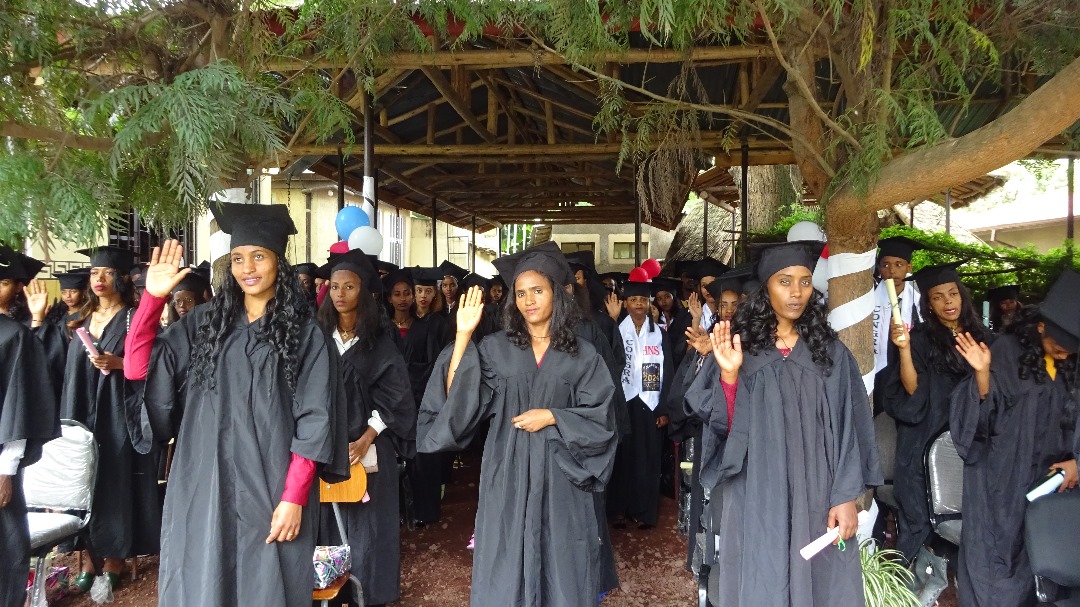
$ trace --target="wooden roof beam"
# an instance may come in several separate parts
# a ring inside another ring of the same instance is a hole
[[[479,120],[473,112],[468,101],[462,98],[438,68],[428,67],[422,67],[421,70],[449,103],[475,132],[488,142],[495,142],[496,135],[487,130],[486,126]]]
[[[377,65],[388,68],[407,69],[419,69],[427,67],[445,68],[455,66],[465,66],[473,69],[530,68],[538,66],[564,65],[569,62],[560,55],[528,49],[509,49],[501,48],[452,51],[437,51],[429,53],[397,52],[378,59]],[[687,59],[692,62],[707,61],[733,61],[772,57],[774,53],[769,45],[734,45],[729,46],[695,47],[684,51],[656,48],[632,49],[616,52],[599,53],[593,59],[598,63],[680,63]],[[291,72],[312,69],[342,68],[341,62],[318,57],[307,59],[287,59],[269,62],[268,70],[280,72]]]

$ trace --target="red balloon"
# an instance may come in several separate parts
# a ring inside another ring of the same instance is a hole
[[[647,272],[650,279],[658,276],[661,272],[661,266],[657,260],[651,258],[642,263],[641,268]]]
[[[650,278],[649,274],[646,270],[641,267],[632,269],[629,275],[628,280],[631,282],[649,282]]]
[[[329,252],[336,254],[347,253],[349,250],[349,246],[347,241],[343,240],[335,243],[331,246]]]

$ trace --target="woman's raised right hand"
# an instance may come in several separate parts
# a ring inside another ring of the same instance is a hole
[[[718,321],[709,336],[711,341],[714,356],[721,370],[722,378],[729,383],[733,383],[743,362],[743,354],[741,346],[741,336],[737,333],[732,337],[730,321]]]
[[[191,268],[179,268],[184,259],[183,255],[184,251],[183,247],[178,240],[166,240],[161,247],[155,247],[152,252],[151,260],[145,275],[145,292],[159,298],[167,298],[185,276],[191,272]]]
[[[483,301],[483,289],[478,286],[473,286],[463,295],[460,302],[456,313],[457,327],[458,334],[465,333],[471,335],[478,326],[481,320],[484,306]]]

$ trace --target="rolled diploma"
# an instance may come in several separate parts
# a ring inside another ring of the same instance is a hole
[[[897,325],[904,325],[894,284],[892,279],[885,279],[886,289],[890,303],[893,323]],[[907,337],[903,335],[898,337],[898,341],[904,341]]]
[[[84,327],[79,327],[75,332],[78,337],[91,357],[95,357],[100,354],[94,344],[92,339]],[[110,374],[110,370],[102,368],[101,373],[106,376]]]
[[[838,528],[835,527],[830,529],[824,534],[800,550],[800,554],[804,560],[808,560],[836,541],[839,536]]]
[[[1054,474],[1047,480],[1026,494],[1026,498],[1029,502],[1041,497],[1049,494],[1055,491],[1060,487],[1064,480],[1064,472],[1060,471]]]

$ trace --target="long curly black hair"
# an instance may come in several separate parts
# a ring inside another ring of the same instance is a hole
[[[776,346],[778,322],[770,301],[769,291],[764,284],[738,306],[733,322],[733,331],[741,335],[743,351],[753,355],[768,351]],[[803,313],[795,322],[794,328],[810,350],[814,362],[823,368],[826,375],[831,373],[833,362],[829,354],[829,348],[838,337],[827,321],[828,312],[822,293],[815,288]]]
[[[114,269],[115,273],[112,287],[119,296],[124,307],[135,307],[135,290],[129,274]],[[85,301],[73,319],[68,324],[68,328],[73,331],[83,325],[100,304],[99,298],[92,288],[87,288]]]
[[[1018,338],[1021,349],[1021,353],[1018,368],[1019,379],[1024,380],[1032,379],[1036,384],[1042,384],[1050,380],[1045,364],[1045,353],[1042,343],[1042,336],[1038,331],[1038,325],[1043,319],[1037,307],[1029,306],[1024,309],[1012,326],[1011,332]],[[1055,360],[1055,366],[1058,374],[1062,374],[1066,387],[1070,392],[1075,389],[1077,376],[1077,356],[1074,354],[1063,360]]]
[[[951,329],[942,324],[933,312],[929,301],[930,297],[928,292],[922,292],[919,307],[923,323],[920,330],[926,333],[930,346],[928,357],[929,364],[937,370],[953,374],[964,374],[970,372],[971,368],[956,349],[956,340]],[[974,307],[969,290],[960,282],[956,283],[961,299],[959,325],[961,332],[970,333],[976,342],[987,342],[988,333]]]
[[[282,256],[278,256],[275,295],[267,304],[264,318],[266,322],[257,334],[258,338],[269,342],[279,357],[289,389],[296,390],[299,367],[298,352],[300,348],[300,337],[303,326],[312,316],[311,306],[291,266]],[[234,278],[227,277],[215,296],[208,303],[205,319],[197,328],[191,363],[195,385],[215,389],[214,373],[224,340],[238,315],[245,314],[243,291]]]
[[[14,296],[8,307],[7,315],[14,320],[20,323],[25,323],[31,320],[31,314],[29,310],[28,303],[24,290],[19,290]]]
[[[561,287],[557,287],[551,277],[541,272],[553,292],[552,311],[549,328],[551,348],[575,356],[579,353],[579,348],[574,328],[581,315],[573,297]],[[523,316],[517,307],[515,291],[512,284],[503,307],[503,325],[506,329],[506,333],[511,343],[523,350],[530,348],[532,341]]]
[[[363,351],[371,351],[375,346],[377,339],[384,333],[384,317],[380,313],[377,301],[368,291],[367,285],[361,285],[356,311],[357,315],[356,324],[354,329],[355,335],[358,340],[356,346]],[[328,292],[316,314],[316,318],[320,325],[327,334],[331,335],[338,329],[340,316]]]

